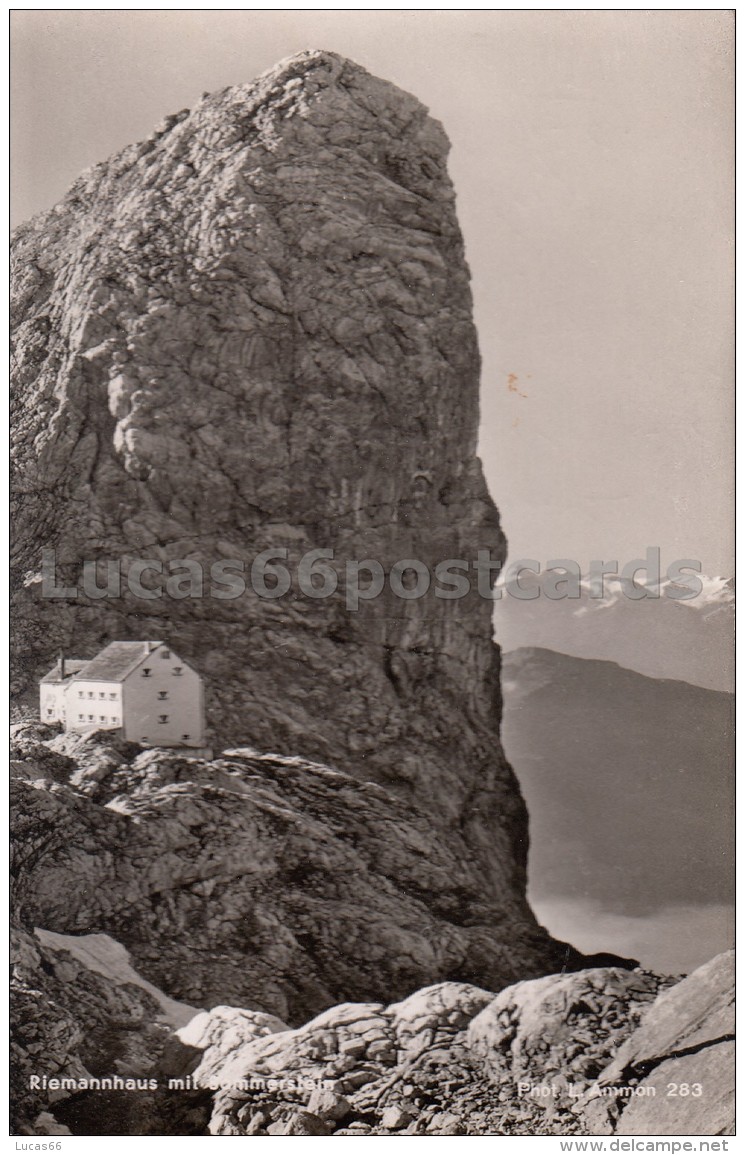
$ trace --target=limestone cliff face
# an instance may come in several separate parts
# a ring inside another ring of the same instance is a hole
[[[56,208],[19,229],[15,242],[14,462],[17,690],[28,695],[59,649],[83,658],[115,639],[164,638],[205,675],[213,742],[239,751],[208,764],[64,738],[61,746],[20,735],[17,834],[19,922],[61,934],[115,933],[145,975],[173,997],[254,1006],[297,1022],[338,1000],[404,995],[426,982],[450,977],[498,988],[507,982],[581,964],[583,958],[539,928],[525,900],[527,821],[521,794],[499,744],[499,654],[491,639],[491,605],[475,587],[461,598],[409,597],[407,584],[350,608],[344,587],[350,563],[373,559],[388,573],[397,561],[474,563],[480,549],[501,556],[505,542],[476,457],[479,360],[463,246],[446,169],[447,137],[417,100],[330,53],[311,52],[292,58],[254,84],[203,97],[195,109],[169,118],[151,138],[85,173]],[[220,561],[251,563],[265,550],[285,550],[295,585],[282,597],[215,598],[210,568]],[[185,563],[204,572],[203,598],[163,590],[150,570],[153,599],[134,597],[125,577],[134,563]],[[340,586],[329,598],[298,589],[297,562],[312,549],[331,551]],[[81,567],[91,559],[122,564],[121,596],[99,598],[81,588]],[[48,598],[38,572],[43,548],[56,551],[56,583],[78,589],[76,599]]]
[[[18,229],[14,246],[15,611],[17,690],[27,690],[60,649],[85,658],[114,638],[165,638],[192,660],[207,679],[213,739],[314,758],[407,795],[445,827],[461,831],[491,886],[511,897],[523,893],[526,850],[525,808],[498,741],[498,652],[491,639],[490,604],[474,590],[462,599],[382,595],[348,610],[343,589],[348,561],[417,559],[429,567],[451,558],[474,562],[479,549],[502,553],[505,541],[476,456],[479,360],[467,270],[446,163],[448,139],[417,100],[331,53],[310,52],[291,58],[255,83],[205,96],[193,110],[171,117],[148,139],[85,173],[56,208]],[[123,580],[121,597],[96,599],[79,590],[82,561],[116,562],[189,560],[204,567],[206,594],[214,590],[209,567],[223,560],[251,564],[266,549],[286,549],[294,586],[283,598],[263,599],[249,589],[236,599],[131,596]],[[311,549],[332,550],[340,581],[336,596],[315,599],[297,589],[297,561]],[[57,551],[57,582],[79,587],[75,601],[44,598],[39,573],[43,547]]]

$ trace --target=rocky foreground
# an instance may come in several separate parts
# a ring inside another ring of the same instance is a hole
[[[257,1007],[295,1025],[338,1001],[398,998],[438,978],[470,982],[496,989],[522,978],[586,964],[584,957],[568,945],[555,942],[534,920],[523,897],[490,890],[479,860],[471,860],[464,836],[456,829],[447,841],[436,838],[426,816],[385,788],[323,765],[244,748],[225,751],[212,762],[161,749],[142,750],[105,731],[85,736],[28,723],[15,727],[12,755],[13,902],[20,925],[73,935],[102,930],[126,945],[138,970],[173,997],[198,1007],[224,1003]]]
[[[125,965],[126,954],[108,935],[67,938],[41,931],[17,939],[16,984],[35,1007],[14,1040],[20,1134],[348,1135],[731,1134],[733,1130],[732,957],[722,954],[679,983],[647,972],[600,968],[518,983],[496,994],[464,983],[446,982],[427,987],[396,1003],[343,1003],[294,1031],[273,1015],[226,1005],[196,1014],[178,1030],[173,1025],[194,1011],[162,997]],[[30,1076],[43,1068],[48,1081],[40,1091],[29,1090]]]
[[[477,879],[427,836],[419,816],[381,788],[316,764],[245,750],[227,751],[211,762],[125,746],[110,734],[66,735],[29,721],[15,727],[13,752],[14,876],[17,922],[14,988],[14,1105],[20,1134],[65,1126],[74,1134],[511,1134],[595,1132],[727,1133],[730,1127],[731,961],[723,955],[681,982],[634,968],[633,960],[589,959],[557,947],[555,974],[544,975],[547,936],[532,941],[490,909]],[[675,1081],[703,1088],[678,1101],[668,1100],[663,1086]],[[116,1088],[92,1088],[87,1080],[117,1076]],[[48,1086],[54,1079],[77,1080],[66,1088]]]

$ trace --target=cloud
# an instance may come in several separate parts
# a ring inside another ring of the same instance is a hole
[[[589,953],[607,951],[638,959],[643,966],[664,973],[689,972],[734,944],[734,909],[725,905],[672,905],[643,916],[620,915],[591,900],[556,898],[545,898],[531,902],[540,922],[557,938],[569,941],[579,949]]]

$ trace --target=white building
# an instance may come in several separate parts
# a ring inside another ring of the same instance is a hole
[[[52,670],[41,679],[40,686],[40,717],[43,722],[65,721],[65,693],[73,676],[88,664],[87,660],[67,659],[61,654],[59,660]]]
[[[94,658],[86,662],[62,658],[40,683],[40,716],[42,721],[61,721],[67,730],[116,729],[130,742],[161,747],[203,747],[205,726],[203,685],[200,675],[163,642],[155,641],[111,642]]]

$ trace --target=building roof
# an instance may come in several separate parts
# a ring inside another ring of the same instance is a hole
[[[163,641],[117,641],[109,644],[95,657],[86,663],[77,673],[77,677],[81,680],[120,682],[147,656],[163,645]]]
[[[85,659],[81,660],[64,658],[65,671],[65,675],[63,679],[60,675],[60,665],[59,660],[55,665],[41,680],[41,683],[60,683],[68,681],[75,674],[76,674],[88,664],[89,660]]]

